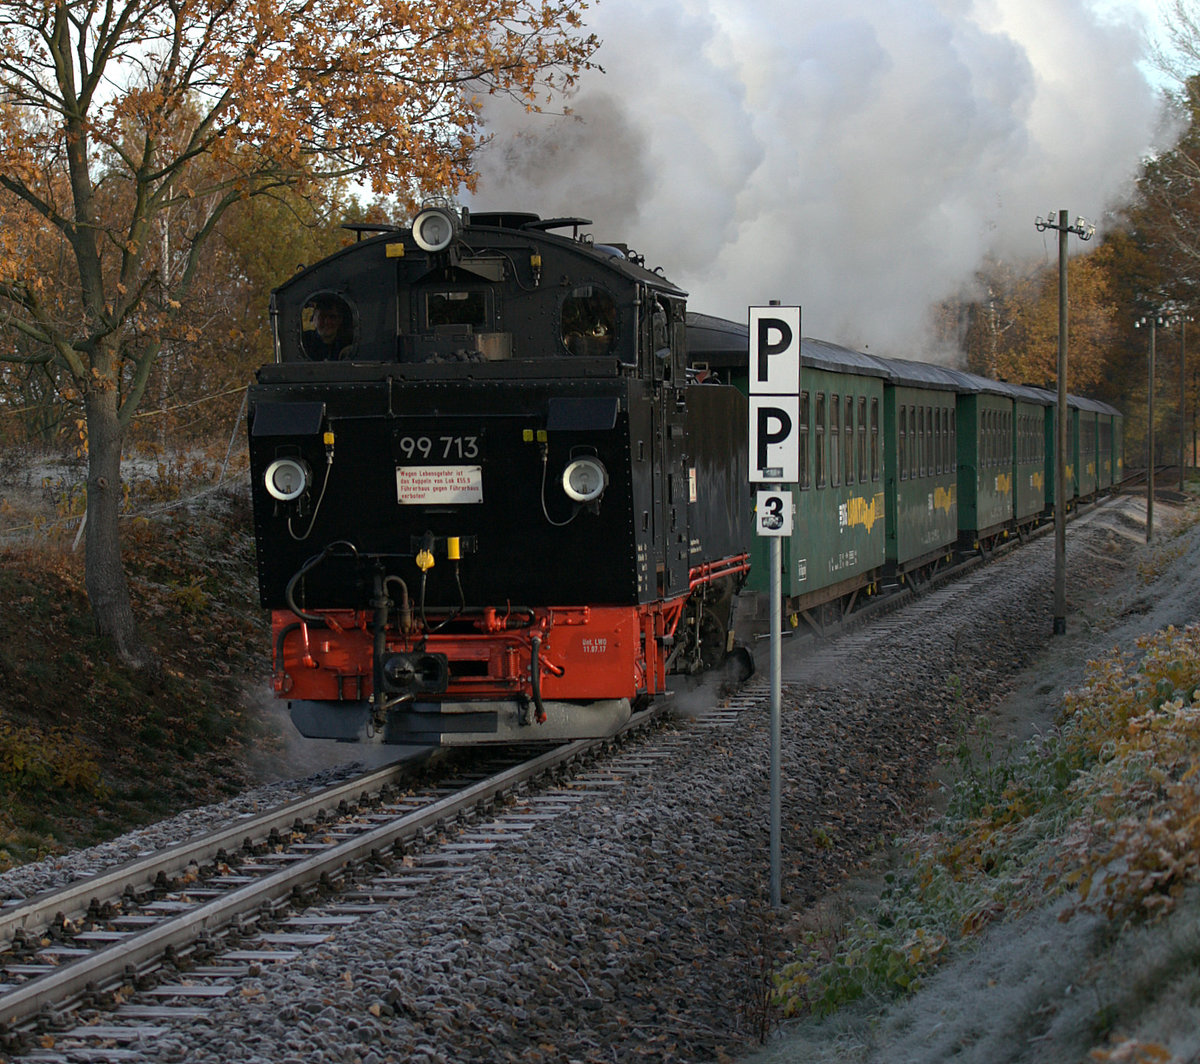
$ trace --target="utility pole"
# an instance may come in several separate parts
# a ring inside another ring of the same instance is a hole
[[[1153,509],[1155,478],[1155,415],[1154,408],[1156,341],[1156,328],[1161,322],[1157,313],[1142,318],[1135,322],[1135,328],[1148,325],[1150,330],[1148,366],[1148,407],[1147,454],[1146,543],[1151,542],[1153,534]]]
[[[1146,543],[1152,541],[1153,525],[1153,511],[1155,472],[1155,426],[1154,421],[1155,353],[1155,321],[1152,317],[1150,325],[1148,408],[1148,466],[1146,520]]]
[[[1046,218],[1038,217],[1034,225],[1040,233],[1051,228],[1059,233],[1059,328],[1057,362],[1056,449],[1054,517],[1055,539],[1055,568],[1053,633],[1059,635],[1066,633],[1066,569],[1065,552],[1066,494],[1065,476],[1067,437],[1067,368],[1068,330],[1067,251],[1069,234],[1074,233],[1084,241],[1090,240],[1096,228],[1081,217],[1071,226],[1068,210],[1059,210],[1057,223],[1053,220],[1054,212],[1048,212]]]
[[[1186,414],[1186,326],[1188,321],[1193,319],[1186,315],[1181,315],[1181,325],[1179,415],[1179,464],[1180,468],[1179,479],[1179,490],[1181,494],[1185,491],[1185,436]]]

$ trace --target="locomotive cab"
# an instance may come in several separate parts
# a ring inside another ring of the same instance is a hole
[[[612,733],[641,702],[663,692],[668,670],[697,670],[725,658],[733,597],[745,574],[749,515],[744,404],[732,388],[688,384],[684,294],[628,251],[579,236],[587,221],[516,214],[461,215],[438,209],[420,213],[410,228],[380,231],[297,274],[272,294],[275,362],[261,368],[251,389],[250,445],[260,597],[273,619],[275,688],[305,736],[451,744],[562,739]]]

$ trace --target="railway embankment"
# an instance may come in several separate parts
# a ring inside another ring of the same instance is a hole
[[[949,979],[936,1006],[912,1019],[880,1010],[897,996],[887,984],[830,991],[848,1006],[770,1046],[775,1061],[926,1060],[974,1051],[976,1060],[1067,1060],[1129,1048],[1109,1035],[1156,1044],[1149,1034],[1125,1027],[1121,1002],[1095,998],[1089,955],[1069,949],[1154,929],[1137,913],[1118,919],[1081,911],[1060,925],[1053,904],[1070,905],[1068,872],[1036,865],[1026,874],[999,847],[1006,831],[1025,839],[1004,757],[1008,739],[1055,738],[1054,715],[1063,691],[1084,685],[1086,661],[1194,613],[1197,532],[1162,532],[1157,546],[1146,551],[1137,503],[1100,507],[1073,524],[1068,543],[1070,630],[1061,641],[1049,638],[1053,542],[1045,536],[834,641],[788,645],[785,678],[784,891],[790,911],[781,918],[766,906],[768,725],[765,701],[751,704],[718,727],[678,722],[647,771],[580,788],[576,801],[511,842],[481,850],[470,862],[413,877],[413,894],[332,934],[291,961],[265,966],[199,1015],[130,1048],[131,1059],[148,1062],[451,1061],[729,1061],[749,1052],[774,1019],[774,974],[816,950],[854,977],[869,967],[926,987],[894,1008],[917,1008],[940,979]],[[95,868],[113,855],[157,848],[192,830],[243,815],[247,797],[150,826],[93,851],[74,851],[9,872],[0,887],[28,894]],[[966,824],[998,820],[958,855],[975,880],[921,857],[926,840],[953,849],[942,813]],[[1046,1005],[1066,1001],[1087,1004],[1089,1028],[1067,1054],[1044,1034],[1057,1022]],[[865,930],[887,904],[883,930],[907,929],[898,969],[894,942]],[[1011,948],[1014,967],[970,974],[956,965],[1003,955]],[[1058,962],[1067,984],[1031,964],[1039,954]],[[1052,892],[1054,875],[1064,888],[1057,902],[1036,903],[1034,888]],[[711,706],[714,691],[676,697],[683,717],[689,697]],[[819,974],[792,968],[787,977],[815,986]],[[1104,874],[1093,874],[1090,898],[1103,900]],[[863,950],[851,957],[851,934],[864,936]],[[1014,808],[1006,823],[997,803],[1008,799]],[[941,891],[918,895],[924,877]],[[968,997],[973,982],[994,997]],[[943,923],[923,922],[925,904]]]
[[[1081,563],[1068,636],[1048,642],[1005,696],[953,745],[940,815],[897,835],[893,861],[794,917],[794,959],[777,974],[777,1003],[792,1016],[770,1048],[749,1058],[754,1064],[904,1062],[1194,1062],[1200,1052],[1200,632],[1200,535],[1194,507],[1166,506],[1170,521],[1151,545],[1140,544],[1142,504],[1126,497],[1091,518],[1111,527],[1112,537],[1075,534]],[[1086,574],[1089,558],[1111,560]]]

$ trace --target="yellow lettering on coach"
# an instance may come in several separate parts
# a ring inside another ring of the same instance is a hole
[[[839,506],[839,523],[842,529],[859,526],[863,526],[869,534],[875,523],[884,518],[884,493],[876,493],[868,503],[865,497],[852,497]]]

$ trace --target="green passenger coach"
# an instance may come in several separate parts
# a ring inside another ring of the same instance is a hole
[[[960,385],[959,375],[943,367],[891,359],[878,359],[890,372],[885,397],[885,444],[887,531],[886,567],[889,575],[902,581],[942,564],[956,544],[958,527],[957,434],[956,390]]]
[[[823,342],[806,339],[802,340],[799,406],[800,481],[791,487],[796,508],[794,537],[784,544],[784,594],[794,600],[794,610],[802,612],[827,601],[841,601],[847,612],[860,588],[870,593],[882,574],[885,558],[885,514],[883,434],[884,372],[877,359]]]
[[[1045,430],[1046,413],[1052,402],[1047,392],[1027,387],[1014,387],[1015,434],[1014,439],[1014,516],[1018,530],[1023,530],[1037,523],[1047,510],[1048,498],[1045,471]]]
[[[923,584],[944,565],[1043,522],[1054,507],[1054,393],[1040,388],[1007,384],[935,364],[879,357],[810,338],[802,339],[797,401],[798,482],[777,486],[792,492],[793,534],[780,542],[783,607],[795,625],[801,618],[818,631],[855,608],[883,584]],[[1068,503],[1121,482],[1124,425],[1120,413],[1104,403],[1069,397],[1067,468]],[[719,380],[749,392],[747,324],[688,313],[689,372],[696,381]],[[762,633],[769,621],[770,538],[756,536],[750,547],[752,566],[735,625],[744,632]]]
[[[1011,389],[979,378],[971,378],[975,392],[959,395],[959,465],[960,547],[965,550],[985,547],[1004,534],[1014,518],[1014,404]]]

